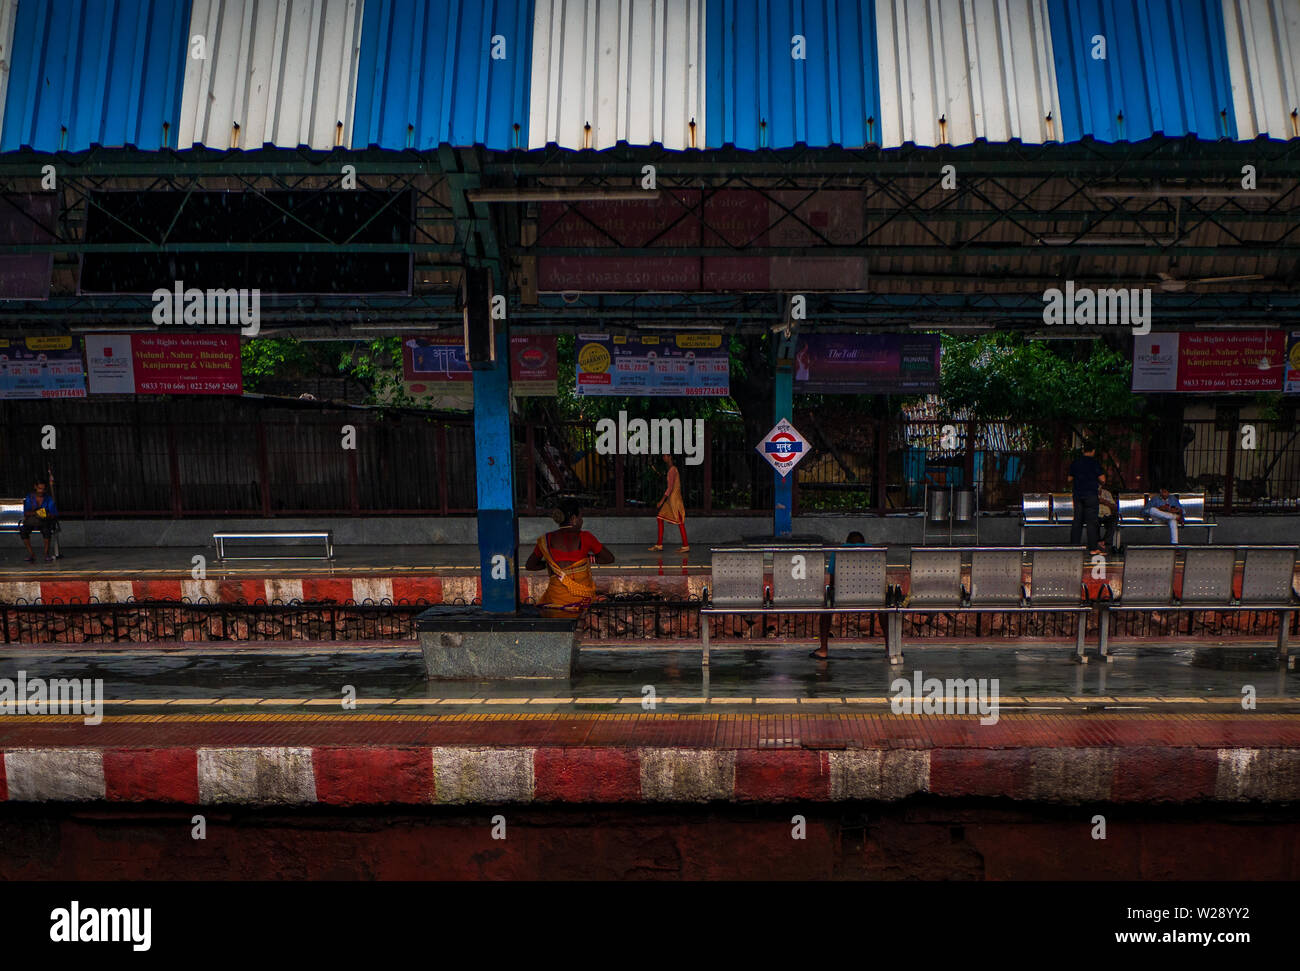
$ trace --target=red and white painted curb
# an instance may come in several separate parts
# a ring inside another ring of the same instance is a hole
[[[113,579],[103,580],[43,579],[27,581],[0,581],[0,603],[69,603],[145,601],[206,601],[210,603],[299,602],[369,603],[394,602],[440,604],[467,603],[481,596],[481,579],[476,575],[438,575],[426,576],[315,577],[188,580],[176,579]],[[666,595],[699,596],[708,576],[648,577],[613,575],[598,580],[598,590],[611,594],[652,591]],[[549,580],[542,575],[520,577],[520,594],[524,599],[541,597]]]
[[[995,797],[1047,803],[1176,803],[1210,801],[1279,803],[1300,801],[1300,749],[1232,749],[1149,747],[1106,748],[755,750],[590,747],[328,746],[321,747],[11,748],[0,759],[0,800],[19,802],[147,802],[252,806],[428,804],[471,805],[546,803],[645,803],[898,801],[919,793],[945,797]]]

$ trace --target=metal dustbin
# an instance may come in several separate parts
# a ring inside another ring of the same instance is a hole
[[[974,519],[975,511],[975,494],[972,488],[964,488],[956,491],[953,502],[953,519],[955,523],[968,524]]]
[[[950,500],[949,488],[932,488],[928,490],[926,499],[927,509],[926,515],[929,522],[933,524],[946,524],[949,518]]]

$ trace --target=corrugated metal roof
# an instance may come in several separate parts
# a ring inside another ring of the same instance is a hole
[[[636,145],[662,144],[671,149],[703,147],[706,0],[537,0],[533,30],[529,148],[554,143],[570,149],[605,149],[623,141]]]
[[[292,148],[304,145],[323,150],[350,143],[362,14],[362,0],[194,0],[189,37],[203,36],[206,46],[205,59],[186,58],[179,138],[180,148],[200,144],[213,148],[259,148],[264,144]]]
[[[18,0],[0,0],[0,131],[2,131],[6,96],[9,77]]]
[[[183,65],[187,52],[186,30],[190,19],[190,0],[25,0],[18,5],[0,151],[16,150],[28,145],[37,151],[79,151],[96,144],[114,147],[129,145],[146,150],[176,146]]]
[[[505,150],[528,145],[529,87],[533,14],[532,0],[368,0],[365,7],[358,72],[353,148],[369,147],[430,149],[443,143]],[[494,36],[505,42],[495,51],[505,57],[494,57]]]
[[[1223,0],[1223,13],[1238,138],[1251,139],[1263,135],[1282,140],[1300,137],[1300,0]]]
[[[911,142],[923,146],[968,144],[978,139],[1001,142],[1017,139],[1031,144],[1060,139],[1060,109],[1045,0],[876,0],[883,143],[888,148]]]
[[[1075,141],[1087,135],[1105,142],[1144,140],[1159,132],[1171,137],[1191,134],[1206,140],[1237,137],[1220,0],[1048,0],[1065,141]],[[1094,56],[1102,50],[1097,38],[1104,39],[1104,58]]]
[[[872,0],[709,0],[707,30],[707,147],[735,146],[742,149],[779,148],[797,145],[859,147],[880,142],[880,99],[877,70],[876,13]]]

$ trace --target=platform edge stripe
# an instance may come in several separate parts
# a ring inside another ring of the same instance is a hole
[[[533,801],[535,789],[535,748],[507,748],[438,746],[430,749],[434,781],[434,801],[439,804],[480,804],[525,803]]]
[[[534,750],[534,799],[539,802],[577,803],[582,802],[617,803],[638,802],[641,792],[640,761],[638,752],[633,749],[602,747],[567,747],[555,746]]]
[[[1288,802],[1300,800],[1300,749],[1237,749],[1218,749],[1218,771],[1215,788],[1215,799],[1226,801]]]
[[[107,798],[102,751],[94,749],[17,748],[4,751],[4,774],[9,801],[44,802],[102,801]]]
[[[826,751],[797,748],[765,750],[739,750],[737,759],[735,801],[771,803],[795,801],[828,801],[831,797],[831,774]]]
[[[642,800],[653,802],[691,802],[734,801],[736,792],[736,774],[737,752],[732,750],[674,748],[639,748],[638,753],[640,764],[640,787]]]
[[[1118,750],[1113,748],[1036,748],[1029,750],[1030,756],[1028,778],[1022,798],[1026,800],[1075,804],[1110,800],[1119,758]]]
[[[186,745],[145,749],[131,748],[110,748],[102,750],[107,800],[117,802],[159,801],[193,805],[199,800],[197,750]]]
[[[432,765],[426,749],[395,746],[371,746],[363,747],[326,745],[312,748],[312,758],[317,800],[320,804],[337,805],[377,805],[388,804],[427,805],[434,802],[434,782]]]
[[[828,751],[827,765],[830,777],[830,798],[834,801],[860,800],[897,801],[914,794],[930,792],[930,751],[905,749],[863,749]]]
[[[200,804],[290,805],[311,804],[317,800],[311,747],[200,747],[198,751],[197,767]]]

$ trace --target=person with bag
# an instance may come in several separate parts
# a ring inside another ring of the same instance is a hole
[[[665,453],[662,457],[667,467],[667,483],[665,492],[658,505],[657,512],[658,537],[655,545],[648,549],[653,552],[663,551],[664,522],[678,524],[682,544],[678,552],[685,553],[690,549],[685,528],[685,512],[681,489],[680,475],[671,455]]]
[[[43,539],[45,560],[52,563],[54,559],[51,553],[51,542],[57,524],[58,512],[53,497],[46,493],[46,484],[38,480],[33,483],[33,491],[26,496],[23,506],[24,517],[18,532],[27,552],[26,562],[35,563],[35,557],[30,538],[32,531],[39,531]]]
[[[538,605],[542,616],[553,618],[577,617],[589,606],[597,591],[591,569],[591,563],[608,564],[614,562],[614,554],[591,533],[582,529],[583,522],[578,501],[568,498],[552,513],[552,517],[561,528],[541,535],[524,568],[531,571],[549,569],[551,579]]]

